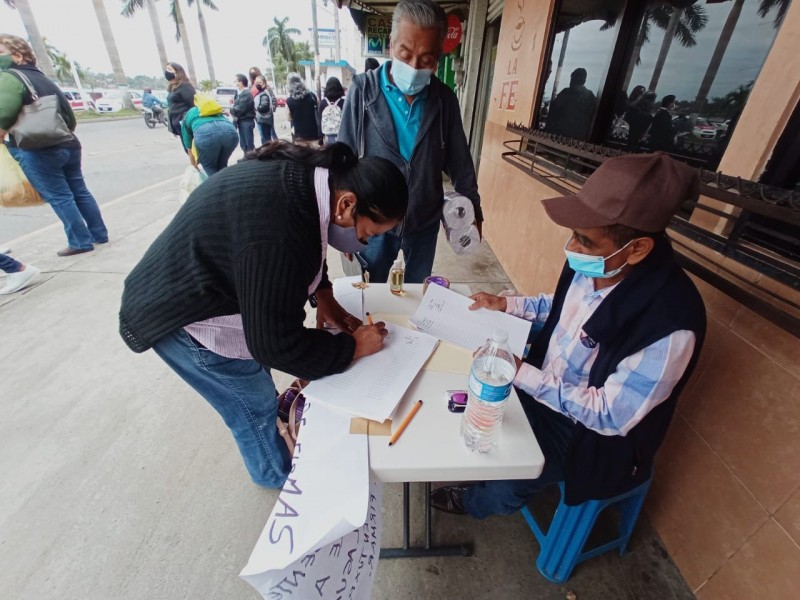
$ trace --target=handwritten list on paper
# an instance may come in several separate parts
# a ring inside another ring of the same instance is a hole
[[[437,345],[439,340],[427,334],[386,323],[389,335],[385,338],[383,349],[377,353],[357,360],[347,371],[311,382],[304,390],[304,395],[346,412],[354,416],[363,417],[381,422],[388,418]]]
[[[443,340],[473,351],[479,348],[490,338],[495,329],[507,330],[509,347],[516,356],[523,356],[531,325],[528,321],[501,312],[484,309],[470,311],[469,306],[473,303],[471,299],[441,286],[431,285],[427,290],[417,310],[410,320],[419,330]]]

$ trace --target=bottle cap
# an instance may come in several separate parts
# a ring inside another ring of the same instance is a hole
[[[492,336],[492,341],[499,344],[507,342],[508,338],[508,332],[503,329],[494,329]]]

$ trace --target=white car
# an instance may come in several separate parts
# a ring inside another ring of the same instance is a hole
[[[124,107],[123,95],[121,91],[112,91],[106,93],[99,99],[95,101],[96,110],[101,113],[111,113],[121,111]],[[133,102],[134,108],[140,110],[142,109],[142,104],[141,93],[134,91],[129,91]]]
[[[225,114],[228,114],[234,102],[234,97],[238,91],[237,88],[231,87],[216,87],[213,92],[215,98],[222,107]]]

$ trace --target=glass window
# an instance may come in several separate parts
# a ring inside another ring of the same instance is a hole
[[[542,101],[538,115],[537,127],[548,132],[576,139],[587,140],[591,132],[599,95],[617,35],[617,22],[624,5],[624,1],[610,2],[587,2],[580,0],[564,0],[561,4],[555,27],[556,34],[542,94]]]
[[[534,122],[536,128],[559,135],[606,144],[632,152],[661,150],[671,153],[695,165],[716,170],[791,0],[679,0],[640,2],[636,0],[562,0],[558,10],[546,80],[540,92],[541,102]]]
[[[675,1],[648,3],[634,31],[633,46],[622,71],[613,104],[613,114],[603,143],[632,151],[666,151],[683,157],[692,163],[712,170],[716,169],[747,100],[750,91],[766,58],[788,4],[788,0],[730,0],[711,3]]]

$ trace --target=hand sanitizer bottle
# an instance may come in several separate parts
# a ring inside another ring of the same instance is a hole
[[[390,291],[396,295],[403,295],[403,288],[405,273],[405,266],[402,248],[398,254],[397,258],[393,264],[390,273],[390,277],[389,281],[390,285]]]

